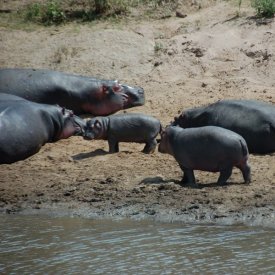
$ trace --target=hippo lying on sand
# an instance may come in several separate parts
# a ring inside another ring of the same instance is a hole
[[[106,80],[101,80],[89,77],[64,73],[55,71],[39,69],[0,69],[0,93],[6,93],[16,95],[35,102],[47,104],[57,104],[68,109],[73,110],[75,114],[109,115],[120,110],[142,105],[144,104],[144,92],[142,88],[138,87],[132,87],[120,84],[116,81]]]
[[[54,142],[60,139],[64,139],[74,135],[78,135],[83,133],[83,129],[86,124],[84,120],[72,114],[72,112],[60,107],[56,106],[36,103],[28,101],[19,97],[2,93],[0,97],[0,164],[11,163],[28,158],[38,152],[43,145],[48,142]]]
[[[183,128],[200,127],[210,125],[222,127],[233,131],[241,135],[246,141],[250,153],[263,154],[275,152],[275,105],[264,102],[253,100],[222,100],[208,106],[185,110],[180,116],[175,119],[172,125],[177,125]]]
[[[200,170],[214,172],[221,172],[217,183],[223,186],[231,175],[233,167],[235,166],[241,170],[242,172],[245,183],[250,183],[250,168],[247,163],[248,157],[248,150],[245,140],[239,135],[229,130],[214,126],[208,126],[196,128],[183,129],[175,126],[168,126],[161,134],[161,140],[159,146],[159,152],[163,153],[167,153],[173,156],[179,164],[184,173],[182,184],[190,184],[196,186],[196,183],[193,170]]]
[[[144,153],[150,153],[154,152],[157,144],[156,137],[161,129],[161,125],[159,120],[151,116],[146,115],[142,114],[136,114],[131,113],[127,114],[123,114],[104,117],[96,117],[88,121],[86,129],[84,136],[85,139],[101,139],[108,140],[109,146],[109,152],[114,153],[119,151],[119,142],[128,142],[145,143],[145,146],[143,150]]]

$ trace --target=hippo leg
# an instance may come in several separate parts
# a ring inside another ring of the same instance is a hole
[[[190,185],[194,187],[198,187],[198,184],[197,184],[195,179],[194,172],[192,169],[187,169],[181,166],[180,166],[183,171],[184,174],[183,175],[182,182],[181,180],[181,185]]]
[[[241,166],[236,166],[241,170],[244,180],[245,183],[248,184],[251,182],[251,170],[250,166],[246,163],[245,164]]]
[[[149,154],[154,152],[157,145],[157,143],[156,139],[152,139],[154,140],[151,140],[147,142],[146,143],[146,144],[143,150],[141,151],[144,153]]]
[[[232,168],[232,166],[228,166],[228,167],[220,171],[220,175],[218,179],[217,184],[221,185],[225,185],[227,180],[228,180],[232,173],[233,166]]]
[[[109,153],[115,153],[119,152],[119,145],[118,141],[111,139],[108,140],[109,148]]]

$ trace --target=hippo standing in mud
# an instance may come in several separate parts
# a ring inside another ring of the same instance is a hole
[[[143,150],[144,153],[153,153],[157,145],[156,137],[159,133],[161,129],[161,125],[159,120],[151,116],[143,114],[138,114],[130,113],[126,114],[115,115],[104,117],[96,117],[88,121],[84,136],[85,139],[101,139],[108,140],[109,148],[109,153],[114,153],[119,151],[119,142],[128,142],[145,143],[145,146]]]
[[[222,100],[205,107],[200,107],[183,111],[181,115],[175,119],[172,125],[177,125],[183,128],[198,127],[212,125],[222,127],[233,131],[241,135],[246,141],[250,153],[263,154],[275,152],[275,105],[264,102],[253,100]]]
[[[184,173],[182,184],[190,184],[197,187],[193,170],[198,170],[214,172],[220,172],[217,184],[224,185],[231,175],[233,167],[235,166],[241,170],[242,172],[245,183],[249,183],[251,179],[250,172],[250,168],[247,162],[248,160],[248,150],[245,140],[239,135],[229,130],[214,126],[209,126],[194,128],[184,129],[174,126],[168,126],[161,134],[161,140],[159,146],[159,152],[163,153],[167,153],[173,156],[179,164]]]
[[[83,133],[86,124],[84,120],[76,116],[70,111],[60,107],[51,105],[34,103],[26,100],[19,97],[2,93],[0,97],[0,164],[7,164],[28,158],[38,152],[43,145],[48,142],[54,142],[58,140],[67,138],[73,135],[78,135]]]
[[[0,69],[0,93],[13,94],[38,103],[51,104],[57,104],[71,110],[76,114],[107,115],[114,113],[120,110],[143,105],[145,100],[143,89],[138,87],[132,87],[120,84],[116,81],[106,80],[101,80],[89,77],[64,73],[55,71],[39,69]]]

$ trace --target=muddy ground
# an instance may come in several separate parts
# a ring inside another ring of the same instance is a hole
[[[225,1],[213,1],[196,9],[181,7],[181,12],[188,15],[183,19],[175,16],[159,19],[145,19],[141,16],[130,17],[121,21],[112,21],[82,24],[72,23],[56,27],[20,27],[6,21],[0,25],[0,67],[46,68],[107,79],[119,79],[121,83],[142,86],[146,94],[146,104],[126,111],[150,114],[160,119],[163,125],[168,124],[182,109],[209,104],[223,98],[243,98],[258,99],[275,104],[275,20],[260,21],[253,18],[254,12],[248,5],[243,4],[239,17],[235,16],[238,10],[235,2]],[[107,216],[140,218],[149,217],[157,220],[210,223],[243,223],[256,225],[275,226],[275,154],[261,156],[251,155],[252,181],[250,185],[243,184],[240,171],[235,168],[227,186],[219,186],[215,184],[219,174],[198,171],[194,172],[201,187],[194,189],[178,185],[183,174],[172,156],[157,153],[146,155],[141,152],[143,145],[121,143],[119,153],[109,155],[106,141],[86,141],[78,136],[52,144],[46,144],[39,153],[26,160],[9,165],[0,165],[0,211],[6,213],[44,213],[78,215],[88,217],[103,217]]]

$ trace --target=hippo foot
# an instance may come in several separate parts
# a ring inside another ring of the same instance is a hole
[[[155,148],[154,148],[150,150],[143,149],[142,152],[146,154],[153,154],[155,152]]]
[[[218,180],[217,185],[224,186],[228,185],[227,184],[227,182],[225,181],[219,181]]]
[[[143,150],[141,151],[146,154],[150,154],[154,153],[155,150],[157,145],[157,143],[154,139],[154,141],[150,143],[146,143],[146,144]]]
[[[244,169],[242,169],[242,170],[244,181],[245,184],[249,184],[251,181],[251,170],[250,166],[246,165]]]
[[[180,182],[180,185],[186,187],[199,188],[199,186],[196,182],[190,181],[188,181],[184,179]]]

